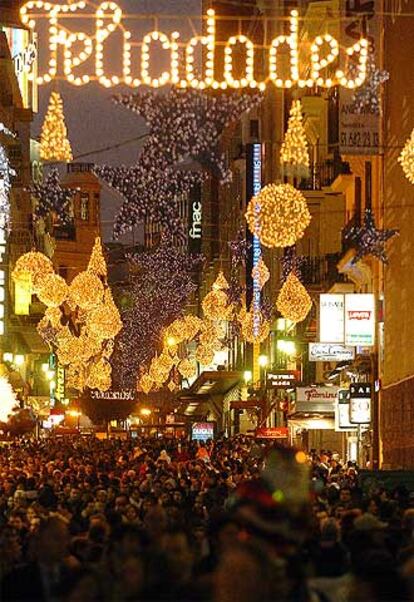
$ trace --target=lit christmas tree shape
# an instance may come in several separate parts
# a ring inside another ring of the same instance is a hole
[[[65,225],[71,222],[70,208],[71,202],[75,194],[74,190],[62,187],[60,183],[59,173],[57,169],[52,169],[46,177],[46,179],[43,183],[35,185],[29,189],[31,193],[37,200],[37,204],[34,213],[35,219],[44,218],[52,213],[57,217],[60,224]]]
[[[71,147],[68,137],[67,129],[65,123],[63,109],[63,102],[59,93],[52,92],[49,102],[48,108],[42,128],[40,144],[40,156],[42,160],[49,162],[70,162],[73,158]]]
[[[309,166],[310,162],[307,141],[302,119],[302,106],[300,100],[294,100],[291,107],[287,130],[285,136],[281,149],[280,156],[280,162],[282,166],[282,170],[286,175],[301,176],[307,176],[309,173]]]
[[[374,216],[371,208],[366,208],[362,226],[353,226],[344,238],[356,247],[357,252],[351,263],[355,264],[364,257],[370,255],[376,257],[381,260],[384,264],[388,263],[385,247],[385,243],[400,232],[395,229],[388,229],[380,230],[376,228]]]
[[[401,165],[403,170],[406,177],[410,182],[410,183],[414,184],[414,128],[410,136],[405,145],[400,155],[398,160]]]

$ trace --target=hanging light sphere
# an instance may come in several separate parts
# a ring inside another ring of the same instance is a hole
[[[270,330],[270,325],[268,321],[264,319],[263,315],[259,312],[256,316],[253,310],[245,313],[241,320],[241,333],[245,341],[252,343],[257,343],[262,342],[269,336]]]
[[[303,321],[308,314],[312,306],[312,301],[310,296],[295,274],[291,272],[282,287],[276,302],[276,307],[283,317],[296,323]]]
[[[228,299],[226,293],[221,290],[213,290],[204,297],[202,304],[203,311],[205,316],[213,320],[222,320],[227,319],[229,314],[229,310],[231,309],[228,305]]]
[[[32,286],[34,292],[37,292],[37,287],[40,282],[40,280],[48,274],[52,274],[54,271],[53,265],[51,261],[47,256],[40,252],[32,251],[21,256],[16,263],[12,275],[13,280],[15,281],[28,276],[31,278]]]
[[[140,378],[139,383],[139,387],[146,395],[150,392],[154,385],[154,381],[153,380],[150,376],[149,374],[145,374]]]
[[[108,361],[103,358],[92,364],[86,383],[89,388],[93,388],[97,389],[101,391],[107,391],[111,387],[112,383],[112,377],[111,379],[112,370],[111,366]]]
[[[120,318],[118,310],[115,306],[101,304],[94,309],[87,315],[86,322],[87,327],[94,336],[101,340],[114,338],[118,334],[122,327],[122,322]]]
[[[57,274],[52,273],[38,279],[38,286],[37,295],[40,301],[50,308],[57,308],[64,302],[67,297],[69,290],[69,288],[65,280]]]
[[[398,160],[401,165],[403,170],[406,177],[410,182],[410,183],[414,184],[414,128],[402,151],[400,155]]]
[[[82,309],[89,310],[95,307],[101,303],[104,295],[104,288],[100,279],[94,274],[87,272],[80,272],[73,280],[69,288],[69,297],[72,303]]]
[[[283,247],[292,245],[303,236],[306,229],[310,222],[311,218],[304,195],[289,184],[271,184],[264,187],[249,203],[246,214],[246,218],[250,231],[257,236],[262,244],[267,247]]]
[[[178,370],[182,377],[187,379],[193,377],[196,373],[196,367],[194,363],[188,359],[184,359],[179,363],[178,367]]]
[[[196,354],[196,360],[201,364],[205,366],[210,364],[213,362],[214,356],[214,350],[209,346],[204,345],[200,345],[197,347]]]

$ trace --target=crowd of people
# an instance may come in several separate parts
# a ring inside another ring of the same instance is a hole
[[[391,492],[380,486],[362,491],[355,464],[342,462],[336,453],[314,451],[309,455],[286,448],[269,449],[244,436],[202,443],[157,439],[133,441],[56,438],[20,441],[0,449],[0,562],[1,600],[69,602],[169,600],[227,602],[271,601],[292,602],[380,602],[414,600],[414,499],[402,485]]]

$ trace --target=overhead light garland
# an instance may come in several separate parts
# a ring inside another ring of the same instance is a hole
[[[283,317],[296,323],[302,322],[306,317],[311,309],[312,305],[312,301],[310,296],[303,285],[294,273],[291,273],[286,280],[281,289],[277,298],[276,307]]]
[[[380,87],[389,79],[390,75],[388,71],[379,69],[375,66],[375,59],[372,53],[368,55],[366,77],[363,85],[358,88],[354,94],[352,106],[355,112],[361,114],[368,113],[376,115],[380,115],[381,111],[380,95],[381,89]],[[353,71],[356,72],[357,68],[354,66]]]
[[[414,184],[414,129],[413,129],[410,136],[406,142],[398,160],[401,165],[405,175],[411,184]]]
[[[202,183],[210,172],[223,183],[230,180],[231,173],[227,167],[224,156],[219,149],[219,142],[224,129],[261,100],[261,94],[226,94],[212,95],[202,91],[173,89],[163,95],[151,93],[119,96],[114,100],[145,119],[150,132],[135,164],[131,167],[96,167],[96,174],[123,196],[124,201],[115,221],[113,234],[117,237],[147,219],[159,224],[165,232],[184,238],[184,232],[179,210],[179,203],[184,195],[189,193],[195,185]]]
[[[310,162],[308,149],[308,145],[302,119],[302,106],[300,100],[294,100],[291,107],[287,130],[282,145],[280,153],[280,162],[284,173],[288,175],[301,176],[307,176],[309,172],[309,166]]]
[[[4,146],[0,143],[0,229],[7,229],[10,224],[10,200],[9,196],[10,194],[12,177],[16,175],[16,171],[12,168]]]
[[[58,92],[52,92],[50,97],[49,104],[42,128],[40,143],[40,156],[43,161],[54,162],[68,162],[72,161],[73,157],[64,118],[62,98]]]
[[[28,190],[38,200],[34,212],[35,219],[44,218],[53,213],[57,218],[60,224],[65,225],[71,222],[71,203],[75,195],[75,191],[61,186],[58,169],[52,169],[48,174],[44,182],[40,184],[36,184]]]
[[[269,281],[270,277],[270,272],[262,257],[261,257],[259,261],[256,266],[252,270],[252,278],[257,280],[259,284],[261,290],[268,281]]]
[[[376,227],[374,215],[371,208],[366,208],[364,213],[363,224],[354,226],[346,233],[345,240],[351,242],[355,247],[357,252],[352,261],[354,264],[364,257],[370,255],[376,257],[381,260],[385,265],[388,261],[385,247],[385,243],[400,232],[396,229],[385,229],[381,230]]]
[[[246,218],[250,231],[257,236],[262,244],[267,247],[284,247],[293,245],[296,241],[302,237],[311,220],[311,218],[304,195],[289,184],[271,184],[264,187],[249,203],[246,214]]]
[[[241,333],[244,340],[250,343],[259,343],[264,341],[269,336],[270,330],[270,325],[269,321],[265,319],[262,312],[257,313],[252,309],[247,312],[245,311],[241,313],[239,319],[241,326]]]
[[[305,261],[305,256],[297,256],[295,246],[291,246],[284,249],[283,255],[280,259],[281,267],[281,283],[283,284],[286,280],[290,273],[294,273],[299,280],[302,280],[302,269],[304,265]]]

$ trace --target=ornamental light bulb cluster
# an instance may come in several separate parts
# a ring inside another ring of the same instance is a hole
[[[299,176],[308,174],[310,161],[307,141],[302,119],[302,106],[300,100],[294,100],[291,107],[287,131],[280,152],[280,162],[285,173]]]
[[[63,102],[59,93],[52,92],[44,122],[42,128],[40,143],[40,156],[44,161],[53,162],[68,162],[72,161],[73,157],[65,123],[63,109]]]
[[[294,273],[290,273],[280,291],[277,299],[276,306],[278,310],[284,318],[296,323],[303,321],[306,317],[311,309],[312,305],[312,301],[310,296],[303,285]]]
[[[113,341],[122,328],[120,315],[107,282],[107,269],[102,250],[101,242],[98,237],[95,242],[87,270],[78,274],[68,286],[62,277],[55,273],[50,259],[41,253],[35,252],[28,253],[19,258],[12,274],[13,279],[17,281],[21,278],[29,278],[31,289],[47,307],[45,314],[38,325],[38,332],[56,353],[60,364],[68,368],[68,381],[72,387],[81,390],[86,386],[104,391],[112,386],[112,369],[109,360],[114,348]]]
[[[282,247],[291,246],[302,237],[311,220],[311,216],[304,195],[289,184],[271,184],[264,187],[256,196],[252,198],[247,208],[246,218],[250,231],[257,236],[262,244],[267,247]]]
[[[290,88],[295,85],[311,88],[317,86],[330,87],[337,84],[350,88],[356,88],[364,81],[368,40],[362,38],[346,51],[348,57],[358,54],[358,70],[355,77],[351,77],[342,69],[337,69],[331,79],[321,77],[320,71],[339,59],[339,44],[329,33],[316,38],[311,44],[311,56],[299,63],[299,56],[304,54],[299,47],[299,14],[297,10],[290,11],[288,35],[279,35],[266,43],[257,46],[245,35],[240,33],[222,41],[216,41],[216,20],[220,18],[213,9],[208,9],[205,17],[206,25],[206,35],[196,35],[177,44],[181,36],[179,31],[168,34],[157,29],[145,34],[142,40],[135,40],[123,21],[128,18],[117,3],[107,0],[97,6],[90,0],[59,4],[52,3],[47,0],[29,0],[20,9],[21,22],[30,29],[37,30],[37,21],[48,20],[47,43],[41,38],[40,47],[49,49],[48,70],[42,75],[35,76],[38,85],[50,83],[58,74],[59,49],[63,47],[63,69],[66,80],[73,85],[82,86],[96,80],[103,86],[108,88],[124,84],[135,88],[146,85],[156,88],[171,84],[183,89],[188,88],[203,90],[207,88],[218,90],[249,88],[264,90],[269,83],[279,88]],[[123,66],[119,74],[107,73],[105,67],[106,42],[115,33],[119,33],[122,40],[118,47],[121,51],[119,63]],[[169,68],[156,76],[151,75],[151,53],[161,50],[153,42],[160,42],[162,51],[168,54]],[[233,71],[233,52],[236,44],[244,46],[244,71],[242,77],[236,78]],[[283,79],[279,65],[282,46],[287,46],[289,50],[289,76]],[[258,81],[254,72],[255,54],[266,51],[264,75]],[[215,57],[224,45],[224,65],[223,78],[220,82],[215,67]],[[75,16],[93,21],[86,24],[85,31],[72,31]],[[195,71],[195,52],[201,48],[203,61],[202,76]],[[141,52],[140,68],[136,74],[132,70],[132,57],[140,48]],[[326,44],[330,47],[325,56],[320,56],[321,47]],[[81,14],[86,7],[94,12],[90,15]],[[305,80],[300,77],[300,71],[309,74]],[[87,71],[89,63],[94,63],[94,70]],[[264,29],[270,29],[265,16]],[[34,79],[35,73],[29,73],[29,78]],[[274,28],[274,16],[269,23]],[[178,76],[181,70],[185,77]]]
[[[414,184],[414,129],[413,129],[410,136],[406,142],[398,160],[400,164],[406,177],[410,183]]]

